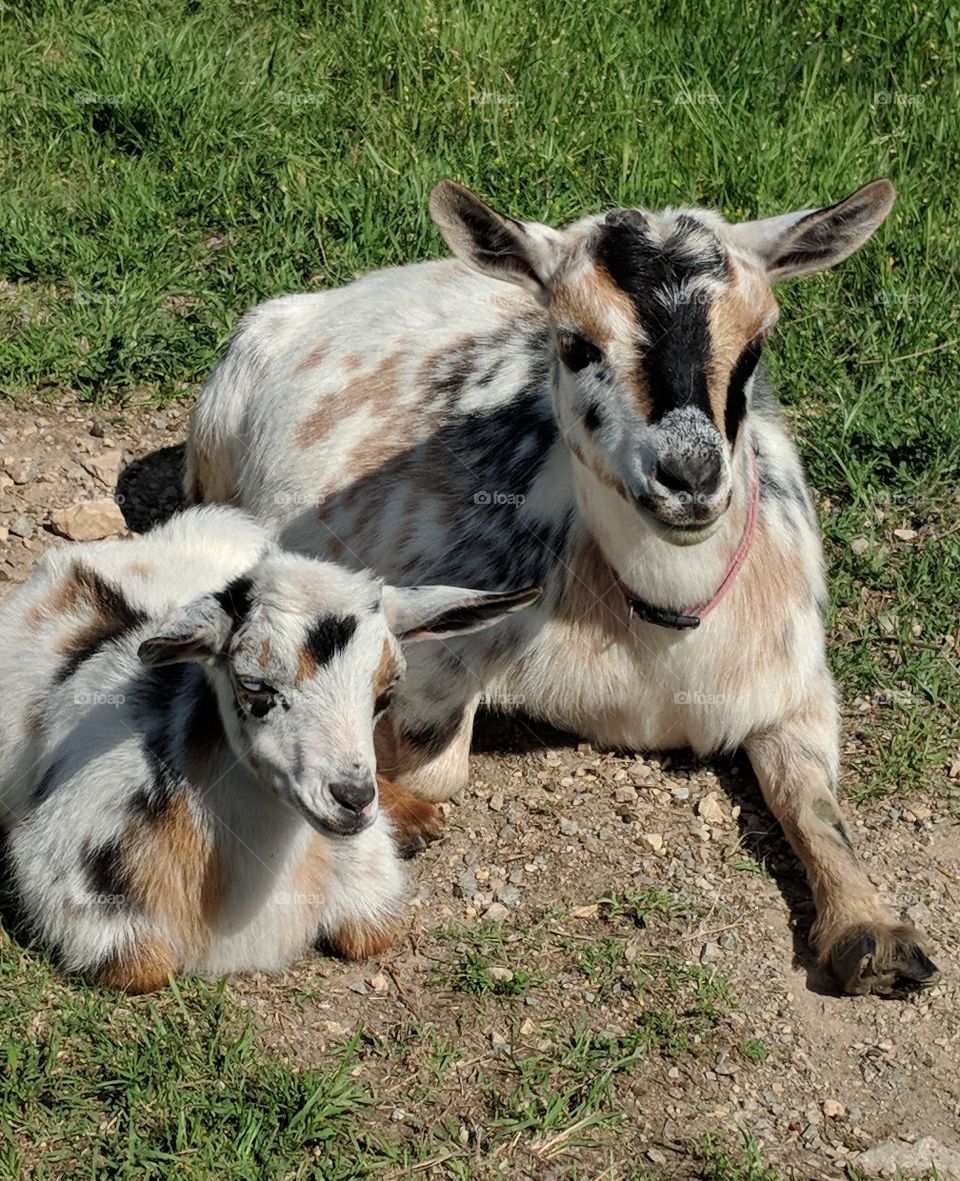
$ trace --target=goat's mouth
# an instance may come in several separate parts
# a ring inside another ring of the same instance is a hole
[[[303,800],[299,794],[293,793],[291,799],[297,811],[312,827],[323,835],[338,838],[348,838],[356,836],[371,826],[377,817],[379,811],[376,798],[362,812],[353,812],[334,803],[322,813],[315,810]]]
[[[634,495],[633,500],[635,506],[642,517],[658,537],[678,547],[695,546],[709,539],[719,528],[729,504],[729,498],[717,506],[708,518],[697,520],[677,521],[667,508],[655,502]]]

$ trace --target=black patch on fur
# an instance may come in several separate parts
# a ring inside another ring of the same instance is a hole
[[[731,444],[735,441],[740,426],[746,414],[746,385],[758,365],[762,349],[762,343],[758,337],[749,343],[741,354],[733,368],[728,384],[725,414],[725,429],[727,438]]]
[[[692,405],[712,418],[707,386],[707,371],[710,359],[709,300],[703,292],[688,290],[688,282],[706,275],[723,281],[726,277],[726,255],[719,241],[695,219],[681,215],[671,236],[662,244],[654,242],[647,234],[645,218],[636,211],[618,210],[607,215],[594,240],[593,249],[597,261],[633,302],[640,324],[649,343],[642,351],[641,365],[652,402],[651,421],[656,422],[672,410]],[[694,234],[708,243],[694,254],[687,249],[687,239]]]
[[[81,854],[90,893],[96,896],[96,904],[108,909],[121,909],[125,904],[129,886],[123,862],[123,852],[120,840],[114,840],[94,848],[88,841],[83,847]]]
[[[232,630],[236,631],[248,615],[251,607],[252,581],[248,576],[242,576],[233,580],[221,591],[213,596],[232,621]]]
[[[80,598],[92,611],[93,619],[74,636],[66,650],[66,657],[54,675],[53,684],[62,684],[105,645],[118,640],[147,621],[146,613],[129,603],[119,587],[101,577],[98,572],[77,561],[72,576],[80,588]]]
[[[413,727],[405,722],[400,725],[401,732],[406,741],[426,756],[435,757],[446,749],[457,734],[464,716],[464,709],[462,706],[442,720]]]
[[[597,402],[591,402],[587,407],[583,416],[584,426],[589,432],[593,433],[599,429],[603,423],[603,411]]]
[[[345,649],[356,629],[358,621],[354,615],[340,617],[328,615],[317,617],[309,629],[306,637],[305,646],[312,656],[318,667],[324,666]]]
[[[47,767],[30,796],[30,806],[36,806],[44,802],[59,785],[58,780],[60,769],[60,762],[54,761]]]

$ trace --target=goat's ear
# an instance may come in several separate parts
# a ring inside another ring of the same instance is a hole
[[[563,240],[562,234],[543,224],[520,221],[497,212],[461,184],[445,179],[432,189],[429,205],[431,215],[447,243],[456,255],[473,268],[489,276],[514,283],[528,290],[541,303],[547,303],[551,278],[556,269]]]
[[[474,632],[493,625],[508,615],[529,606],[542,595],[542,587],[532,587],[506,592],[487,592],[444,586],[425,586],[402,588],[384,586],[382,604],[389,627],[403,641],[437,639]]]
[[[178,613],[170,617],[158,633],[142,642],[138,650],[138,657],[145,666],[152,667],[192,661],[201,661],[214,658],[223,650],[232,629],[232,619],[214,594],[207,594],[192,600]]]
[[[737,224],[730,227],[730,232],[737,245],[759,257],[771,282],[830,268],[847,257],[865,243],[890,212],[896,196],[895,188],[888,180],[880,179],[868,184],[835,205]]]

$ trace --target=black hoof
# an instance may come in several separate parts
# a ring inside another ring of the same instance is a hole
[[[918,942],[918,934],[908,926],[889,929],[858,929],[841,937],[830,952],[830,964],[844,991],[854,995],[890,995],[931,986],[939,980],[940,973]]]
[[[421,835],[402,835],[395,838],[398,856],[404,860],[410,860],[425,850],[430,842]]]

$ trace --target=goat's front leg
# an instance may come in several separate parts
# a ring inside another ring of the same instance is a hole
[[[932,985],[940,974],[927,955],[920,935],[913,927],[899,922],[879,899],[853,847],[835,796],[838,744],[837,727],[828,707],[812,703],[809,708],[753,735],[744,744],[768,806],[806,870],[817,912],[812,936],[821,964],[830,966],[845,992],[887,994],[905,988]]]

